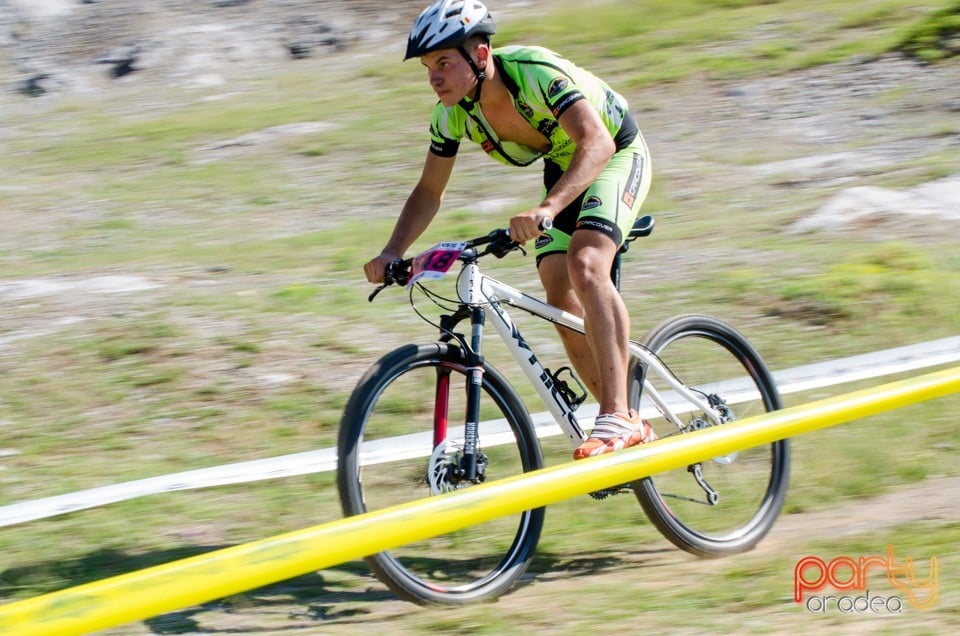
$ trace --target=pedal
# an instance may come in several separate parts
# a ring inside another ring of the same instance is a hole
[[[632,492],[632,488],[630,484],[624,484],[622,485],[589,493],[589,496],[595,500],[601,501],[611,496],[628,492]]]

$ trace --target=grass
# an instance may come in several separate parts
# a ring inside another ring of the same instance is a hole
[[[955,42],[960,35],[960,3],[952,2],[933,12],[923,19],[910,26],[898,44],[898,49],[919,59],[930,62],[941,60],[957,54],[958,48]]]
[[[0,244],[4,280],[53,280],[119,273],[148,278],[159,286],[143,293],[45,296],[7,300],[0,324],[0,448],[16,451],[0,457],[0,502],[10,503],[168,473],[331,446],[348,393],[365,368],[395,344],[430,335],[393,289],[368,305],[359,267],[380,245],[421,166],[426,97],[421,70],[409,64],[400,70],[308,62],[268,81],[248,81],[229,106],[174,92],[150,108],[137,108],[137,84],[117,87],[126,99],[23,102],[9,112],[21,135],[0,138],[6,230]],[[823,189],[797,187],[754,214],[726,190],[684,200],[678,180],[658,179],[647,206],[658,218],[658,230],[639,258],[629,254],[625,283],[638,334],[668,314],[699,310],[735,318],[776,369],[957,334],[960,262],[951,238],[876,242],[839,237],[792,237],[771,229],[823,197]],[[498,42],[543,42],[609,77],[637,103],[667,110],[644,90],[687,79],[738,80],[902,49],[929,60],[956,3],[816,0],[681,2],[600,2],[586,12],[573,3],[558,2],[547,15],[512,13],[503,22]],[[330,474],[195,492],[172,493],[0,530],[0,598],[23,598],[222,546],[340,518]],[[788,514],[821,509],[956,471],[955,397],[877,417],[798,440]],[[631,581],[633,604],[609,611],[603,622],[613,631],[633,631],[637,613],[709,632],[716,609],[783,618],[793,555],[719,561],[709,576],[684,559]],[[614,555],[597,564],[583,546],[663,545],[629,497],[602,503],[577,500],[551,508],[536,573],[568,572],[595,585],[576,595],[555,581],[531,586],[575,606],[615,593],[594,576],[623,565]],[[481,234],[530,201],[536,174],[491,166],[472,155],[463,157],[444,212],[420,243]],[[497,633],[519,624],[535,632],[550,628],[536,602],[517,608],[508,596],[494,613],[480,606],[452,613],[414,612],[397,624],[412,631]],[[829,545],[798,537],[796,552],[870,551],[892,540],[908,554],[954,554],[956,525],[925,523]],[[901,188],[955,172],[955,153],[943,148],[880,177]],[[312,121],[333,123],[325,132],[216,153],[209,147],[277,125]],[[528,257],[494,263],[492,272],[536,292]],[[332,588],[367,594],[363,569],[348,565],[325,574]],[[759,149],[741,165],[783,158],[788,149]],[[505,210],[473,212],[477,197],[505,199]],[[551,337],[550,327],[520,323],[532,343]],[[367,94],[391,108],[373,112],[353,106]],[[957,579],[944,569],[945,599],[957,599]],[[956,625],[946,601],[936,615],[937,624]],[[563,444],[548,447],[549,462],[567,461]],[[595,628],[570,613],[570,633]],[[490,350],[493,364],[507,372],[504,352]],[[905,89],[880,96],[889,103],[910,96]],[[958,130],[942,123],[933,131],[947,139]],[[549,366],[559,366],[556,346],[543,356]],[[799,403],[823,393],[791,397]],[[674,572],[685,586],[669,585]]]
[[[566,52],[574,59],[608,63],[623,82],[633,88],[699,74],[728,79],[764,73],[776,73],[849,59],[853,56],[874,56],[922,39],[923,35],[954,19],[956,8],[943,8],[938,17],[923,19],[932,8],[944,7],[944,2],[904,3],[897,0],[875,0],[846,4],[831,0],[804,2],[792,0],[742,2],[659,1],[636,3],[612,1],[596,3],[587,14],[576,4],[562,3],[553,20],[533,18],[515,20],[501,32],[502,41],[537,41]],[[577,23],[578,30],[571,34],[566,24]],[[603,39],[595,37],[596,32],[607,34]]]

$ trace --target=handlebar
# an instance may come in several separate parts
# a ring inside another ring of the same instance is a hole
[[[522,245],[511,240],[508,229],[501,228],[494,230],[483,236],[465,241],[467,247],[458,259],[465,262],[474,262],[481,257],[491,254],[498,258],[502,258],[511,252],[518,249],[523,251]],[[379,292],[394,284],[404,286],[409,282],[410,272],[413,258],[397,259],[389,263],[385,269],[384,280],[367,298],[371,303]],[[541,220],[540,227],[545,231],[553,227],[552,218],[546,217]],[[482,246],[487,246],[481,252],[476,249]]]

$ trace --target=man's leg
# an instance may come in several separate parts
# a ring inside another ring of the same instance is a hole
[[[582,230],[574,233],[571,239],[567,260],[569,280],[583,311],[587,343],[593,355],[599,380],[598,400],[601,413],[628,413],[627,378],[629,359],[629,347],[630,321],[627,309],[610,276],[611,269],[618,247],[608,236],[596,231]]]
[[[579,239],[569,247],[575,255],[553,254],[544,256],[539,265],[539,272],[549,303],[577,316],[584,316],[584,306],[591,308],[585,320],[586,336],[561,327],[556,327],[568,356],[577,373],[600,404],[600,413],[589,438],[574,451],[574,459],[581,459],[656,439],[653,429],[635,413],[628,410],[627,377],[629,358],[629,317],[625,306],[610,277],[610,269],[616,249],[612,240],[598,232],[581,231],[574,233]],[[573,281],[585,288],[582,302]]]
[[[545,291],[547,303],[579,317],[583,317],[583,308],[572,286],[568,275],[567,258],[566,253],[554,253],[543,257],[538,266],[538,272]],[[578,376],[584,383],[596,400],[600,399],[602,385],[593,353],[585,336],[558,325],[557,331],[569,359]]]
[[[619,248],[618,241],[629,232],[650,187],[649,154],[642,138],[640,134],[630,147],[615,154],[595,181],[582,195],[576,228],[565,229],[570,225],[566,209],[555,220],[555,228],[545,240],[537,242],[543,279],[549,297],[553,287],[553,303],[584,317],[586,338],[578,339],[561,333],[570,358],[599,403],[600,410],[589,438],[574,451],[574,459],[592,456],[655,440],[656,436],[650,425],[628,407],[628,381],[630,319],[625,305],[610,276],[611,268]],[[549,250],[566,249],[566,278],[557,273],[558,264],[553,259],[547,268],[542,267],[549,257]]]

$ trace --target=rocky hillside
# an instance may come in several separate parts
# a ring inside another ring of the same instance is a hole
[[[158,81],[207,83],[216,81],[232,67],[277,63],[321,54],[402,30],[421,7],[422,2],[398,2],[385,12],[382,3],[366,0],[333,1],[279,0],[165,0],[147,3],[132,3],[121,0],[0,0],[0,67],[7,66],[6,74],[15,89],[34,96],[57,91],[89,90],[104,77],[119,77],[136,72],[150,73]]]
[[[859,60],[731,86],[685,84],[646,91],[648,106],[641,116],[643,128],[655,150],[662,177],[683,181],[683,172],[697,165],[709,148],[736,139],[739,150],[781,143],[805,152],[795,160],[757,166],[749,176],[723,163],[698,170],[698,189],[709,189],[711,178],[723,179],[720,188],[747,179],[783,186],[822,188],[856,180],[852,177],[902,170],[904,160],[918,166],[931,157],[955,150],[960,96],[957,64],[929,65],[925,62],[960,53],[960,2],[955,2],[916,27],[899,52],[874,60]],[[261,75],[280,71],[297,60],[352,48],[370,50],[370,43],[389,42],[389,55],[399,56],[404,32],[426,0],[401,0],[388,6],[373,0],[160,0],[148,3],[119,0],[0,0],[0,99],[76,93],[109,93],[112,81],[134,74],[139,85],[153,88],[158,98],[165,87],[224,85],[254,67]],[[793,226],[800,231],[838,224],[838,219],[855,219],[865,213],[891,215],[905,209],[955,219],[960,179],[950,174],[945,181],[914,191],[856,190],[826,203],[822,213]],[[531,11],[537,0],[506,5],[498,12]],[[141,100],[152,91],[141,91]]]

